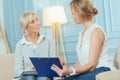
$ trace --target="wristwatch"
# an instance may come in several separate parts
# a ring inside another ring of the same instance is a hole
[[[69,75],[75,75],[76,73],[76,71],[74,67],[70,67],[70,68],[72,71],[73,72]]]

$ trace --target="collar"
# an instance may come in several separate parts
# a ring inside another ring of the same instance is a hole
[[[33,43],[26,40],[25,35],[24,35],[21,41],[21,45],[25,45],[23,44],[29,45],[33,45]],[[45,37],[46,36],[40,35],[38,39],[37,44],[39,44],[43,39],[44,41]]]

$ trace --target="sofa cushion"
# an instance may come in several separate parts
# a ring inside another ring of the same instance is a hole
[[[118,69],[120,69],[120,39],[119,41],[116,52],[114,60],[115,67]]]
[[[0,80],[12,80],[12,79],[14,76],[14,55],[12,54],[8,54],[10,55],[0,55]]]
[[[120,75],[119,77],[120,71],[120,70],[117,70],[113,71],[109,71],[101,73],[96,76],[96,80],[120,80]]]

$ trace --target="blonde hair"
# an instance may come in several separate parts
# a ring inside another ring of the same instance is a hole
[[[93,20],[92,19],[96,14],[98,14],[98,11],[97,10],[93,5],[90,0],[73,0],[70,4],[71,10],[72,10],[83,19],[89,20]]]
[[[21,15],[20,20],[20,24],[22,29],[24,33],[27,33],[26,29],[28,24],[32,22],[33,16],[36,16],[37,17],[35,13],[31,12],[25,12]]]

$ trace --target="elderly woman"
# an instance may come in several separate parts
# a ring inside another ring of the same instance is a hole
[[[82,24],[84,27],[84,29],[80,32],[78,42],[78,44],[76,48],[77,52],[78,60],[75,65],[71,66],[73,67],[68,67],[68,65],[67,64],[63,62],[62,65],[63,65],[63,69],[61,69],[55,65],[51,66],[52,70],[56,71],[60,76],[69,76],[64,79],[67,80],[95,80],[95,76],[100,73],[103,72],[113,70],[115,70],[115,68],[112,61],[111,57],[109,55],[107,42],[107,38],[105,33],[103,29],[97,24],[93,21],[93,17],[98,13],[97,9],[94,7],[90,0],[73,0],[70,4],[71,10],[73,17],[74,20],[76,24]]]
[[[23,38],[17,43],[15,53],[15,73],[16,77],[20,77],[21,75],[21,80],[46,80],[46,78],[42,78],[37,76],[31,75],[29,75],[25,76],[21,74],[25,71],[33,71],[34,69],[34,68],[29,58],[30,57],[50,57],[48,56],[54,57],[56,56],[55,51],[56,53],[55,48],[55,44],[53,40],[51,39],[49,39],[45,36],[41,34],[40,33],[40,26],[37,16],[36,17],[35,13],[31,12],[25,12],[25,14],[24,12],[20,18],[20,23],[24,33]]]

